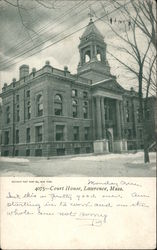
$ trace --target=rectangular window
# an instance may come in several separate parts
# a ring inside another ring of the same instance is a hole
[[[65,149],[63,148],[59,148],[55,151],[57,151],[57,154],[58,156],[65,155]]]
[[[84,136],[85,140],[89,140],[89,127],[85,127],[84,130]]]
[[[83,115],[84,119],[87,119],[88,117],[88,108],[89,107],[85,106],[83,108]]]
[[[30,143],[30,128],[27,128],[26,133],[26,142],[29,143]]]
[[[56,103],[55,104],[55,115],[60,115],[58,116],[62,115],[62,103],[58,103],[60,102]]]
[[[80,154],[80,148],[74,148],[74,153],[76,154]]]
[[[19,151],[17,150],[15,150],[15,156],[19,156]]]
[[[27,90],[26,95],[28,99],[30,96],[30,90]]]
[[[15,140],[18,145],[19,142],[19,130],[16,130],[15,135]]]
[[[17,105],[16,110],[16,121],[19,122],[20,120],[20,112],[19,105]]]
[[[126,121],[129,122],[130,122],[130,113],[128,107],[126,110]]]
[[[141,121],[141,117],[140,110],[141,109],[137,108],[137,122],[140,123]]]
[[[147,109],[146,111],[146,115],[145,115],[147,120],[150,120],[150,109]]]
[[[90,147],[86,147],[86,153],[91,153],[91,148]]]
[[[142,129],[139,129],[139,139],[143,139],[143,133]]]
[[[42,156],[42,149],[36,149],[35,152],[35,156],[40,156],[38,157]]]
[[[130,129],[128,129],[127,134],[127,138],[130,139],[132,138],[132,130]]]
[[[16,95],[16,102],[19,102],[19,95]]]
[[[36,142],[41,142],[42,140],[42,126],[36,126]]]
[[[62,125],[56,125],[56,141],[64,141],[64,127],[66,126]]]
[[[77,97],[77,93],[78,94],[76,89],[72,89],[72,97]]]
[[[5,131],[4,138],[5,136],[5,143],[4,141],[5,145],[7,145],[9,144],[9,131]]]
[[[5,151],[4,152],[4,156],[9,156],[9,151],[7,150]]]
[[[27,149],[26,152],[26,156],[30,156],[30,149]]]
[[[84,91],[83,94],[83,98],[88,98],[88,92]]]
[[[80,127],[77,126],[73,127],[73,133],[74,141],[78,141],[79,139],[79,128]]]

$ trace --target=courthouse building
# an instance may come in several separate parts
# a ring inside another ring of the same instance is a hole
[[[106,56],[106,45],[104,38],[95,25],[91,19],[80,39],[80,43],[78,47],[80,55],[80,62],[79,62],[76,75],[71,74],[66,66],[62,70],[54,68],[48,60],[38,72],[34,67],[30,73],[28,65],[22,65],[19,70],[19,80],[13,79],[10,85],[4,84],[1,95],[2,101],[2,139],[1,152],[3,156],[47,156],[86,153],[94,152],[98,153],[109,152],[122,152],[128,150],[139,149],[143,149],[143,132],[139,114],[139,108],[138,93],[132,88],[128,91],[118,84],[116,77],[111,74],[109,65]],[[149,101],[149,107],[147,113],[147,118],[150,123],[149,132],[153,142],[155,127],[154,109],[155,98],[151,97]]]

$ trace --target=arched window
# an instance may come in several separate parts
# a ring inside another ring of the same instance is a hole
[[[43,97],[40,93],[37,97],[37,116],[42,116],[43,114]]]
[[[88,102],[84,101],[86,102],[83,102],[83,116],[85,119],[88,118]]]
[[[100,61],[101,61],[101,55],[98,51],[97,56],[97,60]]]
[[[54,100],[54,109],[55,115],[62,115],[63,111],[63,106],[62,103],[63,105],[62,100],[62,96],[60,94],[56,94]]]
[[[6,122],[9,123],[10,123],[10,109],[9,105],[6,109]]]
[[[89,62],[91,59],[91,55],[90,51],[86,51],[85,55],[84,56],[85,63]]]
[[[72,100],[72,113],[73,117],[77,117],[78,115],[78,110],[77,101],[76,100]]]

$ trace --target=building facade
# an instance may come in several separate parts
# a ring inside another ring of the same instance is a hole
[[[79,48],[80,58],[76,75],[71,74],[66,66],[62,70],[54,68],[47,60],[44,67],[37,71],[34,67],[30,73],[28,65],[22,65],[19,70],[19,80],[14,79],[9,85],[5,84],[0,95],[2,99],[2,135],[1,154],[4,156],[47,156],[86,153],[94,152],[98,153],[109,152],[122,152],[128,150],[139,149],[143,148],[143,134],[142,125],[140,120],[138,95],[133,88],[129,91],[121,87],[116,80],[115,76],[111,75],[109,65],[106,56],[106,44],[102,35],[96,27],[91,19],[80,40]],[[151,128],[150,136],[153,142],[155,127],[154,109],[155,98],[150,98],[148,113],[148,118]]]

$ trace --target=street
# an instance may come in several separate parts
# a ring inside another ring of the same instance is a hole
[[[1,176],[42,176],[46,177],[51,176],[58,176],[62,177],[67,176],[78,177],[76,176],[89,177],[118,177],[122,176],[127,177],[154,177],[156,174],[156,153],[150,153],[150,163],[146,164],[143,163],[143,152],[136,153],[115,154],[97,155],[90,154],[86,155],[80,155],[59,157],[43,158],[38,157],[28,158],[12,158],[0,157],[0,172]]]

